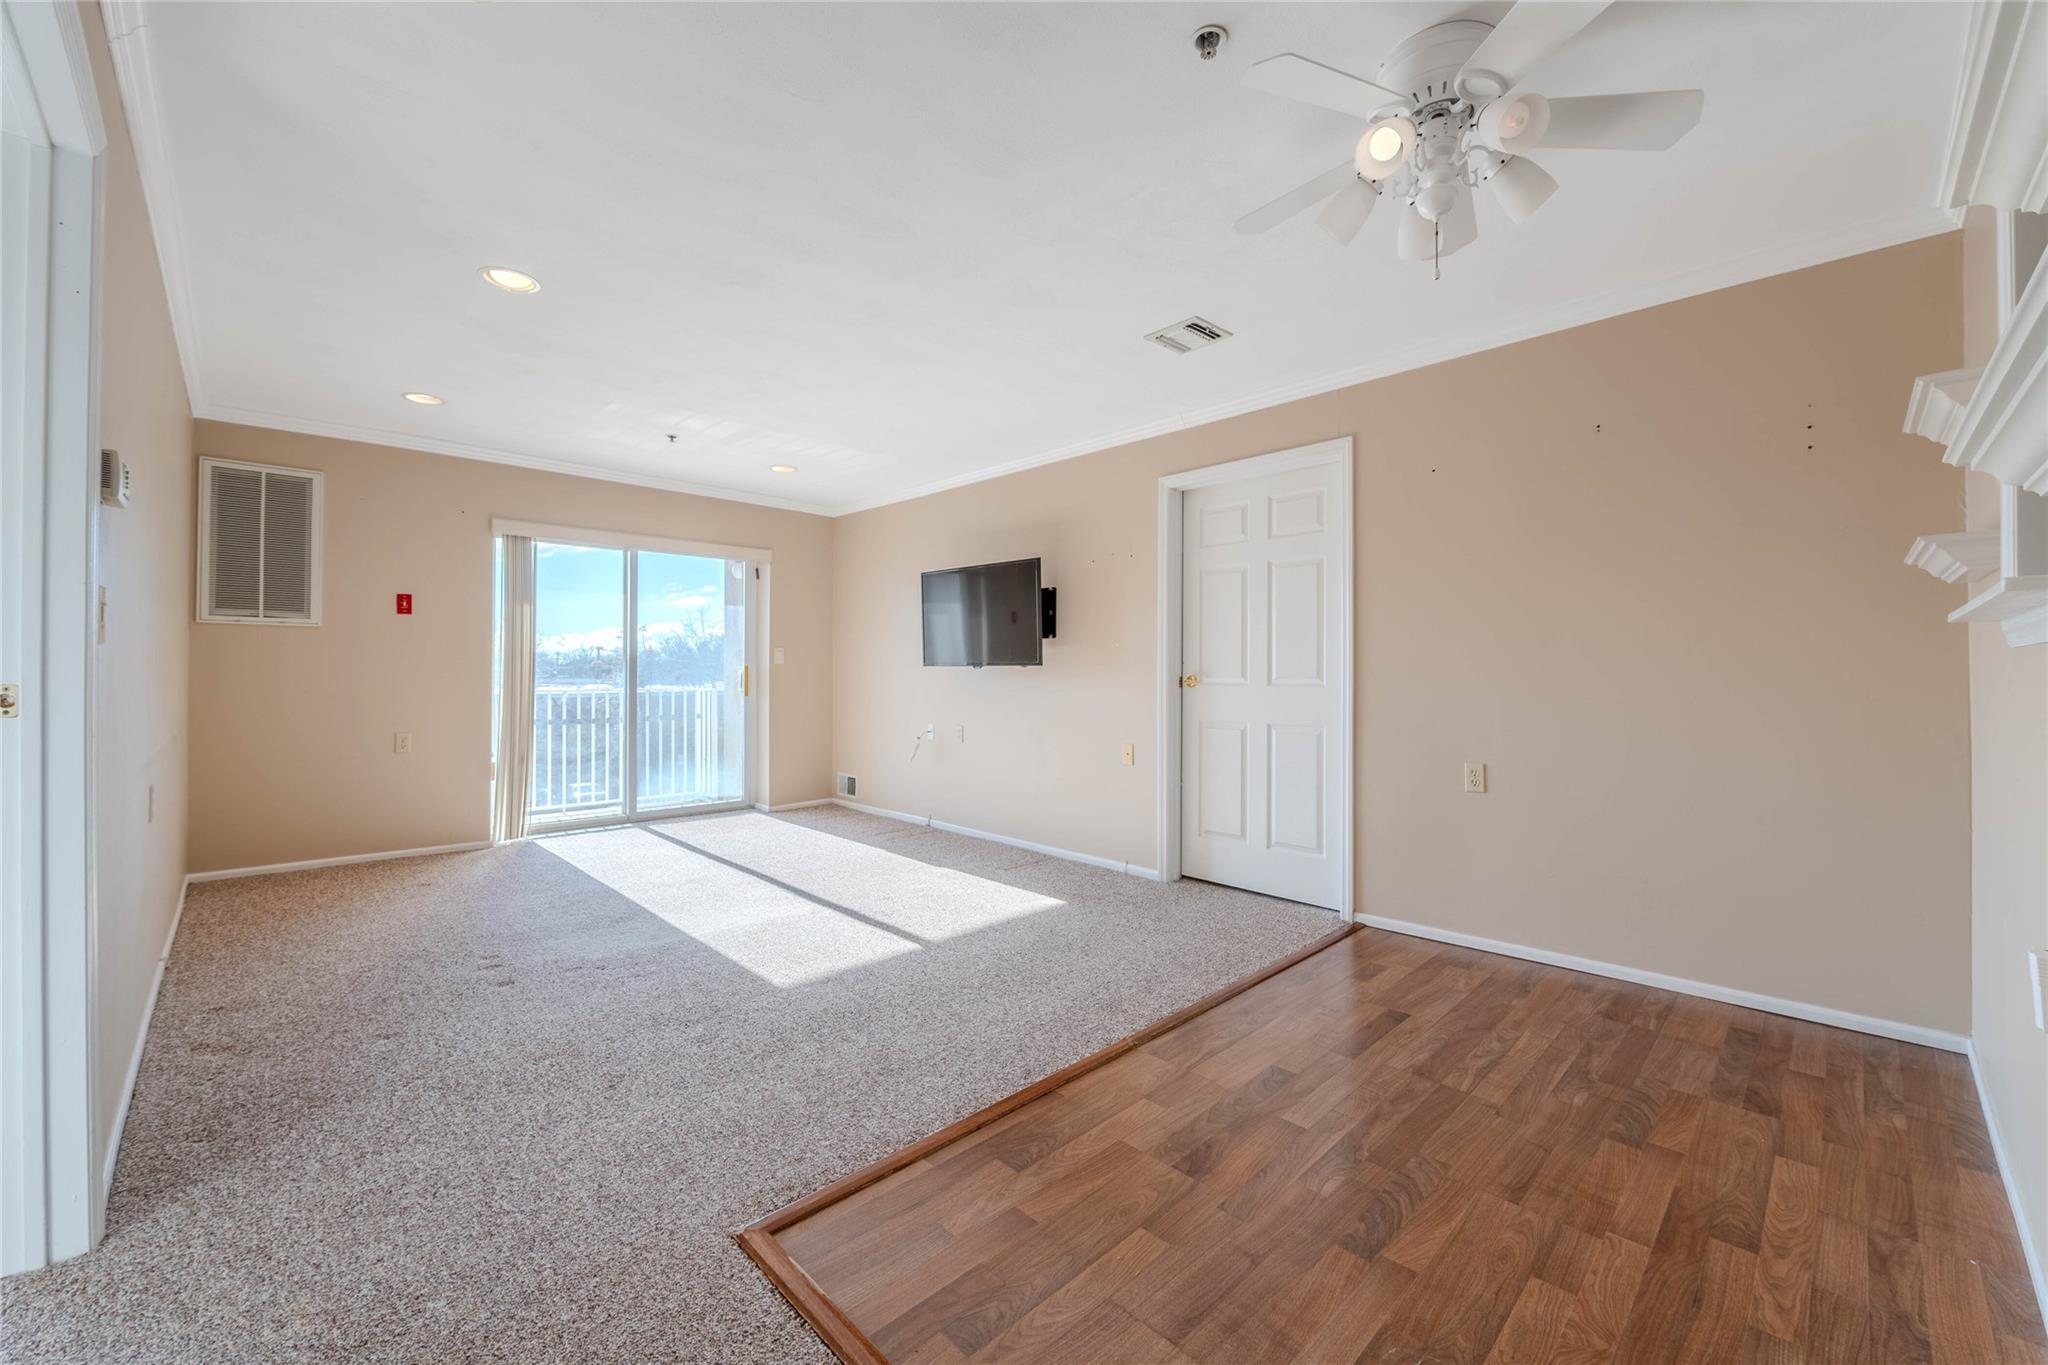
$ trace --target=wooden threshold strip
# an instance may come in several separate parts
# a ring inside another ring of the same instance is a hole
[[[885,1356],[786,1251],[776,1234],[1117,1058],[1344,940],[1361,927],[1351,922],[1294,953],[1251,973],[950,1125],[765,1216],[735,1235],[739,1246],[836,1355],[848,1365],[887,1365]]]

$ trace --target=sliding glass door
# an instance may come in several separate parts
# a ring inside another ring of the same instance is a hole
[[[534,586],[533,752],[527,817],[530,826],[599,822],[746,801],[751,680],[747,651],[749,566],[745,560],[536,540]]]
[[[635,803],[642,811],[744,800],[747,683],[746,562],[639,550],[635,555],[635,649],[632,661],[635,708]]]

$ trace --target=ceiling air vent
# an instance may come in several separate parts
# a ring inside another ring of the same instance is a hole
[[[1232,333],[1201,317],[1192,317],[1181,322],[1147,335],[1147,339],[1176,353],[1185,353],[1202,348],[1228,338]]]

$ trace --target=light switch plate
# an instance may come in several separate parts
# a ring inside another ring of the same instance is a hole
[[[408,732],[397,732],[394,737],[394,752],[398,754],[409,754],[412,750],[412,735]]]
[[[1122,763],[1127,766],[1132,766],[1135,762],[1135,744],[1126,742],[1122,749]]]
[[[2027,953],[2035,1024],[2038,1029],[2048,1030],[2048,1000],[2044,1000],[2044,996],[2048,996],[2048,953],[2040,950],[2031,950]]]
[[[1487,791],[1486,780],[1486,765],[1482,763],[1466,763],[1464,767],[1464,780],[1463,791],[1469,794],[1483,794]]]

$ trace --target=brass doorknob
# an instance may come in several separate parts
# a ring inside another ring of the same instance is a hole
[[[1182,687],[1190,689],[1197,687],[1199,684],[1199,677],[1195,674],[1189,674],[1182,677],[1180,681]]]

